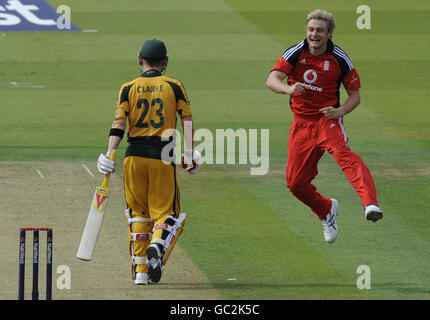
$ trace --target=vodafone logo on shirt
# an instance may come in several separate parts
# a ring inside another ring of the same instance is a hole
[[[310,69],[304,73],[304,80],[309,84],[313,84],[317,79],[317,74],[314,70]],[[311,78],[308,77],[311,75]]]
[[[308,84],[305,84],[305,87],[310,90],[315,91],[321,92],[324,90],[320,87],[319,87],[311,85],[317,81],[317,74],[314,70],[310,69],[306,70],[303,75],[304,81]]]
[[[52,7],[49,3],[44,0],[0,0],[0,31],[50,31],[73,30],[80,30],[79,28],[70,23],[70,21],[64,21],[64,16],[58,13],[56,9]]]

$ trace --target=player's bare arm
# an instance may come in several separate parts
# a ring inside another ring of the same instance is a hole
[[[329,118],[333,119],[337,119],[353,111],[360,103],[360,96],[359,89],[355,90],[348,90],[347,88],[348,97],[344,104],[340,106],[337,108],[332,107],[328,107],[320,109],[320,110],[323,114]]]
[[[105,154],[100,154],[97,163],[97,165],[99,172],[106,175],[115,172],[115,161],[110,159],[110,156],[113,150],[117,150],[122,139],[124,132],[126,128],[126,118],[123,119],[118,119],[114,120],[110,131],[108,145],[108,152]]]
[[[181,116],[181,122],[184,134],[185,143],[186,149],[184,153],[181,158],[181,162],[182,166],[188,173],[193,174],[197,173],[200,169],[200,165],[202,161],[202,158],[200,152],[194,148],[194,126],[192,116]]]
[[[275,70],[270,73],[268,78],[266,82],[267,87],[273,91],[280,94],[285,94],[292,95],[299,94],[303,93],[305,89],[305,85],[299,82],[298,82],[291,86],[288,84],[283,82],[283,81],[287,76],[287,74],[282,71],[278,70]]]
[[[181,123],[185,139],[185,144],[186,148],[191,150],[194,149],[194,126],[192,116],[181,116],[180,119],[181,119]],[[190,128],[192,130],[189,132]]]
[[[110,152],[112,150],[117,150],[122,139],[123,138],[119,135],[110,135],[109,139],[108,152]],[[114,129],[121,130],[124,132],[126,128],[126,118],[120,118],[122,119],[118,119],[114,120],[111,128]]]

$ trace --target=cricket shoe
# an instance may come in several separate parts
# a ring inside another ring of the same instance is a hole
[[[332,202],[332,206],[330,211],[325,218],[322,219],[323,228],[324,236],[326,241],[331,244],[332,243],[336,240],[338,232],[338,226],[336,220],[336,218],[338,214],[338,201],[335,199],[331,199]]]
[[[157,244],[152,244],[147,248],[146,252],[148,268],[148,276],[150,281],[154,283],[158,283],[160,281],[162,274],[162,262],[161,257],[160,250]]]
[[[366,219],[371,221],[374,222],[375,222],[383,218],[383,215],[382,210],[376,205],[372,204],[365,207],[365,215]]]
[[[148,283],[148,274],[143,272],[137,272],[135,278],[135,284],[138,285],[147,285]]]

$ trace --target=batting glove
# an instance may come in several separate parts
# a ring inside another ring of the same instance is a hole
[[[109,155],[101,154],[100,155],[97,162],[97,167],[99,172],[104,175],[110,174],[114,172],[115,170],[115,162],[109,159]]]
[[[200,167],[202,162],[202,158],[200,152],[197,150],[188,150],[183,154],[182,155],[181,159],[182,167],[190,174],[196,174],[200,169]]]

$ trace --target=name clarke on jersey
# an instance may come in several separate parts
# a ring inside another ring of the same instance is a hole
[[[137,87],[137,91],[138,93],[151,92],[160,92],[164,90],[164,85],[159,85],[157,86],[139,86]]]

